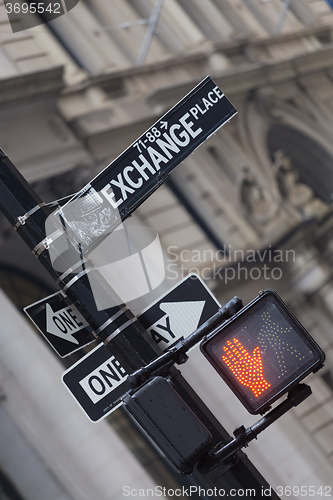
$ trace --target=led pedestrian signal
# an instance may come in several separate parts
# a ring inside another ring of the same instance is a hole
[[[217,329],[201,343],[201,351],[221,376],[248,410],[251,414],[264,413],[271,404],[297,384],[310,373],[318,370],[323,364],[325,357],[324,353],[274,290],[266,290],[229,320]]]
[[[250,388],[256,397],[258,397],[271,386],[265,379],[263,375],[263,368],[260,348],[258,345],[254,350],[252,356],[235,337],[232,342],[228,341],[226,342],[227,346],[222,347],[226,354],[222,358],[223,360],[239,382],[243,385]]]

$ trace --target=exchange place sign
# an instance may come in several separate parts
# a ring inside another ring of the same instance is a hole
[[[119,225],[125,219],[166,180],[170,172],[191,153],[238,112],[210,77],[206,78],[168,112],[65,205],[58,212],[62,224],[75,247],[85,254],[101,242],[103,238]]]

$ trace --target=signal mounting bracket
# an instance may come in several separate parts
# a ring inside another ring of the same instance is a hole
[[[258,437],[256,436],[292,408],[297,406],[313,393],[309,385],[303,384],[299,384],[289,391],[287,399],[285,400],[254,424],[250,427],[246,429],[243,425],[236,428],[234,432],[234,439],[215,452],[209,452],[198,462],[198,469],[200,473],[205,474],[216,467],[222,460],[226,460],[235,456],[243,447],[247,447],[249,442]]]
[[[243,308],[243,302],[239,297],[234,297],[219,309],[219,311],[210,318],[187,337],[179,341],[171,348],[151,362],[128,376],[128,381],[132,389],[136,389],[152,377],[158,375],[166,375],[171,367],[174,363],[181,364],[185,363],[188,359],[186,352],[208,335],[218,326],[234,315]]]

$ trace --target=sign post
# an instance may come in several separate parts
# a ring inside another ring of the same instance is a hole
[[[75,224],[75,214],[65,206],[59,213],[65,232],[73,234],[68,239],[68,246],[84,258],[84,253],[94,246],[120,222],[112,202],[122,210],[121,220],[131,212],[163,182],[169,172],[168,167],[169,160],[173,160],[173,155],[178,155],[176,164],[170,163],[173,168],[237,112],[210,78],[198,86],[199,95],[195,96],[195,89],[174,108],[179,115],[172,123],[168,114],[164,116],[162,122],[166,121],[165,132],[161,122],[158,131],[162,135],[157,138],[152,128],[131,147],[131,153],[138,155],[112,175],[112,168],[108,170],[107,178],[99,177],[102,182],[94,187],[90,185],[79,196],[79,204],[72,204],[79,216],[78,207],[102,197],[103,203],[103,217],[98,221],[105,222],[103,227],[89,223],[96,231],[87,230],[87,238],[79,230],[89,226],[88,211],[82,224]],[[58,257],[64,270],[58,272],[54,267],[48,250],[62,233],[56,226],[53,233],[45,235],[45,223],[52,213],[50,207],[46,206],[10,161],[4,152],[0,149],[0,208],[41,263],[62,288],[68,306],[74,305],[93,331],[95,338],[103,341],[108,349],[112,343],[111,355],[115,356],[110,362],[109,372],[99,365],[96,370],[104,370],[106,379],[110,380],[111,375],[120,379],[124,372],[131,373],[151,362],[162,352],[159,346],[127,307],[119,302],[119,298],[97,270],[93,271],[102,293],[107,293],[114,298],[114,306],[107,310],[99,310],[96,305],[87,276],[87,268],[76,274],[60,253]],[[237,454],[237,460],[230,464],[219,464],[213,471],[206,474],[194,473],[193,484],[225,491],[252,489],[254,498],[261,498],[263,489],[269,490],[269,485],[243,454]],[[209,410],[176,368],[170,367],[169,376],[176,393],[209,431],[212,446],[230,441],[230,436]],[[153,137],[167,143],[159,145],[163,152],[153,147]],[[222,102],[227,105],[228,111],[224,116],[221,109]],[[273,491],[264,498],[278,499]],[[211,125],[208,131],[203,124],[206,118]],[[133,195],[133,202],[125,203],[128,197]],[[208,92],[204,95],[199,93],[204,88]],[[82,385],[89,382],[81,379]],[[105,207],[110,210],[104,212]]]

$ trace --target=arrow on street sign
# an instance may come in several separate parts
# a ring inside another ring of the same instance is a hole
[[[73,337],[73,333],[80,330],[85,327],[88,323],[81,321],[77,321],[77,316],[72,314],[72,309],[68,307],[65,307],[59,311],[54,312],[50,304],[46,302],[46,330],[47,332],[65,340],[71,342],[75,344],[79,344],[79,341]]]
[[[138,316],[140,322],[163,351],[170,347],[181,338],[187,336],[219,310],[220,304],[199,276],[191,274],[161,297]],[[91,420],[95,422],[107,416],[122,404],[121,398],[130,388],[127,379],[128,374],[115,354],[112,353],[112,339],[108,348],[100,344],[67,370],[62,377],[64,383],[79,404]],[[126,336],[126,329],[121,332]]]
[[[95,339],[86,321],[73,304],[66,302],[61,292],[57,292],[39,301],[24,308],[24,311],[47,340],[60,356],[64,357],[89,344]]]
[[[159,344],[160,348],[164,350],[170,347],[181,338],[185,338],[197,328],[206,302],[204,301],[185,301],[181,302],[176,302],[160,303],[159,309],[166,314],[147,329],[155,342]]]
[[[116,159],[83,188],[55,214],[58,219],[59,227],[66,227],[67,235],[80,255],[84,255],[94,248],[140,205],[162,184],[166,181],[171,171],[206,140],[235,115],[237,111],[216,84],[210,77],[206,78],[142,135]]]

